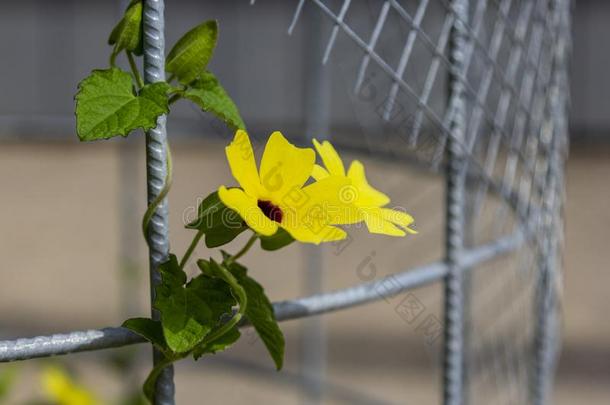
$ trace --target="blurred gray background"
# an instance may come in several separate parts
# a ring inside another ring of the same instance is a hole
[[[78,82],[94,68],[108,67],[108,47],[104,47],[108,32],[122,11],[121,1],[78,0],[22,0],[18,2],[3,1],[0,6],[0,50],[2,57],[0,91],[6,95],[0,101],[0,130],[3,135],[35,136],[43,127],[45,139],[51,135],[64,136],[72,132],[74,127],[72,98]],[[245,1],[219,1],[177,0],[167,6],[167,41],[170,45],[190,27],[206,19],[217,18],[222,26],[218,46],[211,66],[234,98],[238,100],[245,121],[255,127],[268,127],[270,122],[279,127],[294,127],[304,123],[304,94],[307,84],[305,73],[311,62],[307,49],[312,34],[304,24],[298,24],[292,38],[285,34],[296,5],[294,1],[263,1],[249,8]],[[571,68],[572,106],[570,120],[573,139],[604,137],[610,128],[610,76],[607,71],[610,54],[602,40],[610,35],[610,3],[600,0],[579,0],[574,8],[573,23],[573,62]],[[354,107],[348,101],[357,59],[338,45],[327,67],[331,77],[331,126],[361,132],[354,117]],[[363,1],[355,3],[349,22],[367,31],[377,16],[374,2]],[[201,116],[184,105],[178,105],[171,124],[192,133],[201,128]],[[425,30],[432,31],[442,15],[440,6],[432,2]],[[406,74],[424,76],[428,66],[423,63]],[[434,92],[435,103],[443,104],[443,88]],[[399,39],[407,27],[385,35]],[[327,20],[322,30],[331,31]]]

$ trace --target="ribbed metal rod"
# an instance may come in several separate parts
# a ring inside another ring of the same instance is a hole
[[[164,0],[145,0],[143,10],[144,71],[144,83],[153,83],[165,80]],[[159,195],[165,183],[167,172],[167,150],[166,115],[158,117],[156,128],[149,130],[146,134],[147,190],[149,204]],[[160,276],[157,270],[159,265],[169,258],[168,205],[165,198],[158,207],[153,215],[148,228],[150,271],[151,303],[154,298],[154,287],[160,283]],[[157,381],[155,400],[155,405],[174,405],[174,398],[173,367],[168,367],[162,371]],[[153,360],[155,364],[162,360],[161,352],[153,351]],[[159,319],[159,314],[151,308],[153,319]]]
[[[274,303],[274,309],[277,319],[281,321],[307,317],[344,309],[384,299],[409,290],[424,286],[443,279],[447,273],[447,266],[444,261],[440,261],[351,287],[292,300],[282,301]],[[77,331],[68,333],[0,341],[0,363],[87,351],[106,349],[144,342],[139,336],[124,328],[106,328],[95,330]],[[459,259],[462,266],[467,269],[515,250],[524,242],[521,234],[517,233],[463,253]]]
[[[549,402],[552,379],[552,369],[553,357],[552,343],[554,332],[554,326],[553,321],[555,308],[554,299],[554,274],[556,270],[556,254],[554,221],[555,211],[555,205],[557,198],[555,194],[557,176],[556,169],[556,146],[559,133],[554,127],[549,154],[549,160],[550,164],[547,170],[547,191],[549,195],[545,198],[542,223],[543,238],[539,252],[539,269],[537,275],[537,285],[534,303],[534,314],[536,320],[534,342],[534,368],[532,394],[532,403],[536,405],[543,405]]]
[[[556,352],[555,347],[557,336],[557,320],[556,285],[559,269],[558,259],[559,255],[558,248],[559,234],[561,230],[557,228],[561,205],[561,174],[563,170],[561,164],[560,141],[566,137],[564,122],[566,111],[565,89],[562,89],[563,75],[566,64],[566,44],[563,37],[566,23],[564,18],[568,4],[566,0],[555,0],[550,3],[556,35],[553,52],[554,66],[551,86],[548,95],[551,108],[549,120],[553,123],[546,128],[551,131],[548,142],[548,165],[546,175],[546,192],[542,212],[543,218],[542,225],[543,239],[539,254],[540,268],[538,274],[534,313],[536,317],[534,344],[534,363],[531,393],[531,400],[534,405],[544,405],[551,402],[551,395]]]
[[[463,271],[464,267],[459,258],[464,248],[464,236],[465,198],[464,194],[466,157],[463,155],[466,126],[465,89],[465,66],[466,38],[467,32],[465,24],[468,17],[468,0],[451,0],[451,12],[456,16],[451,33],[451,59],[449,108],[453,111],[452,119],[449,125],[450,131],[447,141],[446,198],[446,254],[447,274],[445,278],[444,300],[444,341],[443,364],[443,404],[448,405],[461,405],[464,400],[464,294]]]

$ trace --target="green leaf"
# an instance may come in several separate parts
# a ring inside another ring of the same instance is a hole
[[[131,75],[117,68],[112,68],[105,70],[94,70],[90,76],[81,81],[77,95],[75,96],[76,102],[77,133],[81,141],[88,141],[111,138],[118,135],[126,136],[132,131],[138,128],[146,130],[156,127],[158,116],[169,112],[167,92],[172,88],[165,82],[160,82],[146,85],[137,96],[134,92]]]
[[[188,283],[187,288],[205,295],[206,302],[218,322],[224,316],[231,314],[232,306],[236,304],[229,285],[223,278],[211,277],[203,274],[194,278]]]
[[[204,71],[199,78],[194,81],[184,93],[184,97],[194,102],[203,110],[213,114],[230,126],[235,129],[246,129],[244,123],[236,106],[233,101],[219,82],[217,78],[209,71]]]
[[[184,353],[194,349],[212,329],[218,325],[223,315],[231,313],[231,308],[236,303],[228,287],[222,280],[215,280],[201,275],[185,285],[186,275],[180,268],[175,256],[171,255],[170,260],[159,267],[162,279],[161,284],[157,286],[154,307],[161,312],[161,320],[164,337],[170,349],[176,353]]]
[[[218,33],[218,26],[216,20],[209,20],[195,27],[178,40],[169,53],[166,62],[166,71],[175,75],[181,83],[188,84],[195,80],[206,67],[210,60],[217,41]]]
[[[197,346],[194,350],[193,353],[195,360],[197,360],[201,357],[206,354],[215,354],[225,350],[236,342],[240,338],[241,334],[236,326],[228,332],[223,335],[217,339],[211,342]]]
[[[225,206],[220,199],[217,192],[213,192],[201,202],[198,208],[198,215],[197,219],[188,224],[186,228],[200,230],[205,233],[205,242],[207,247],[210,248],[221,246],[231,241],[248,228],[245,223],[235,211]]]
[[[230,264],[230,269],[246,292],[248,303],[246,311],[246,316],[252,324],[264,343],[276,366],[277,370],[282,369],[285,349],[285,339],[275,317],[272,304],[266,295],[262,286],[252,278],[247,275],[247,269],[239,264],[234,262]]]
[[[278,231],[274,235],[270,236],[266,236],[260,235],[260,242],[261,248],[265,250],[272,251],[277,250],[290,244],[294,242],[294,238],[285,230],[282,228],[278,228]]]
[[[199,204],[197,218],[186,225],[186,228],[191,229],[206,230],[212,228],[212,222],[211,220],[212,216],[222,209],[223,204],[218,195],[217,191],[215,191],[210,194]]]
[[[144,394],[153,404],[155,397],[155,384],[162,369],[173,362],[185,357],[192,351],[198,356],[223,350],[239,338],[239,331],[236,337],[232,326],[223,322],[222,317],[231,316],[233,306],[237,304],[233,294],[237,295],[240,306],[246,298],[243,290],[233,275],[227,270],[220,269],[219,264],[213,261],[200,260],[204,269],[201,274],[186,283],[187,276],[179,266],[176,255],[170,255],[170,259],[159,267],[162,280],[156,289],[155,308],[161,312],[161,322],[165,339],[171,351],[165,353],[165,358],[153,368],[144,384]],[[223,327],[230,328],[227,333],[214,337],[211,333],[221,331]],[[209,341],[203,340],[210,334]]]
[[[132,331],[146,339],[162,351],[166,351],[168,347],[163,334],[163,329],[161,323],[148,318],[132,318],[123,322],[122,326]]]
[[[243,306],[246,304],[247,300],[246,292],[232,273],[222,264],[217,263],[214,259],[206,260],[200,259],[197,263],[203,275],[210,278],[215,279],[223,280],[227,285],[231,287],[232,294],[234,295],[240,305]]]
[[[247,293],[235,277],[225,265],[217,263],[213,258],[208,261],[199,259],[197,263],[202,273],[201,277],[210,277],[222,280],[230,286],[231,292],[239,304],[239,311],[232,316],[231,318],[211,332],[193,351],[195,360],[208,353],[215,353],[218,351],[224,350],[238,340],[240,336],[237,326],[239,322],[245,314],[247,309],[248,303]]]
[[[108,45],[115,45],[112,53],[117,54],[123,50],[131,51],[137,55],[142,55],[142,37],[143,33],[142,18],[142,0],[132,0],[125,12],[123,17],[114,28],[111,33],[108,40]]]
[[[158,270],[162,278],[162,282],[158,287],[157,294],[170,295],[173,290],[181,288],[186,283],[187,279],[186,273],[180,268],[177,258],[174,254],[170,254],[169,259],[160,265]]]
[[[202,274],[208,277],[213,278],[224,278],[224,275],[218,267],[217,262],[212,259],[208,260],[204,259],[197,260],[197,264]]]
[[[205,243],[208,248],[213,248],[221,246],[226,244],[232,241],[237,236],[242,232],[248,229],[247,226],[231,227],[223,226],[213,228],[207,233],[205,239]],[[238,214],[231,210],[229,213],[230,222],[233,223],[241,219]]]

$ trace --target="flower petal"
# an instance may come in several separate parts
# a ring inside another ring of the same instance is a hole
[[[321,144],[314,138],[313,143],[325,166],[328,171],[331,175],[345,176],[345,169],[342,161],[339,155],[330,142],[324,140]]]
[[[365,175],[364,167],[360,161],[356,160],[352,162],[348,171],[348,176],[351,180],[353,186],[358,190],[358,195],[355,204],[364,208],[377,207],[383,206],[389,203],[390,199],[388,196],[372,187],[368,182]]]
[[[291,222],[281,223],[281,225],[294,239],[301,242],[319,244],[323,242],[327,242],[345,239],[347,235],[345,231],[336,227],[328,225],[317,228],[318,227],[296,226],[290,226],[295,224]]]
[[[225,149],[226,154],[233,176],[246,193],[253,197],[258,197],[261,186],[252,146],[247,133],[242,130],[237,130],[234,139]]]
[[[415,234],[419,233],[415,230],[408,227],[415,221],[412,216],[402,211],[394,209],[385,208],[381,208],[381,214],[383,218],[397,225],[406,231],[411,234]]]
[[[326,241],[340,240],[346,238],[346,233],[341,229],[331,226],[333,220],[347,209],[348,205],[343,203],[340,197],[340,189],[350,184],[350,180],[346,177],[336,176],[329,176],[299,190],[299,195],[293,198],[284,200],[281,207],[284,215],[281,225],[287,231],[297,240],[316,244]]]
[[[305,213],[315,207],[323,208],[325,212],[330,212],[337,209],[347,207],[349,203],[348,199],[344,196],[345,192],[350,190],[351,182],[347,177],[335,176],[332,175],[303,187],[300,191],[303,197],[300,204],[292,206],[302,214]]]
[[[309,216],[315,210],[323,211],[325,219],[327,224],[335,225],[352,224],[363,221],[364,218],[359,207],[354,203],[359,192],[351,185],[351,181],[348,177],[331,175],[309,185],[300,190],[304,195],[311,196],[307,203],[299,207],[300,217]]]
[[[42,384],[45,395],[50,402],[66,405],[97,405],[101,403],[99,401],[94,394],[84,387],[74,382],[65,371],[55,366],[50,366],[43,370],[42,379]]]
[[[262,235],[269,236],[273,235],[278,230],[278,224],[267,217],[258,206],[257,199],[246,194],[243,190],[236,188],[228,189],[222,185],[218,191],[219,198],[226,206],[236,211],[252,230]]]
[[[289,204],[283,208],[289,219],[298,226],[306,226],[318,230],[328,225],[349,224],[356,223],[362,221],[363,219],[359,209],[344,198],[345,194],[350,195],[350,181],[347,177],[335,176],[330,176],[313,183],[305,187],[300,190],[299,204]]]
[[[364,214],[365,222],[370,233],[378,234],[382,234],[392,236],[405,236],[405,232],[386,219],[384,217],[380,208],[376,207],[372,207],[370,208],[363,208],[362,210]]]
[[[261,183],[266,192],[274,196],[276,200],[280,200],[288,193],[292,191],[296,188],[300,188],[308,179],[312,172],[315,160],[315,152],[310,148],[299,148],[289,143],[281,133],[276,131],[272,133],[266,145],[261,162],[260,171],[260,175]]]
[[[328,171],[324,168],[321,166],[317,164],[315,164],[312,171],[311,177],[312,177],[316,180],[320,180],[329,176],[330,175]]]

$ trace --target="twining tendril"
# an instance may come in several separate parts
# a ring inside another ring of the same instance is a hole
[[[155,198],[149,205],[143,217],[142,224],[142,228],[143,236],[150,248],[150,242],[148,232],[148,227],[153,216],[157,208],[169,192],[172,184],[173,178],[172,160],[170,147],[168,142],[166,140],[167,171],[163,187],[160,192]]]

